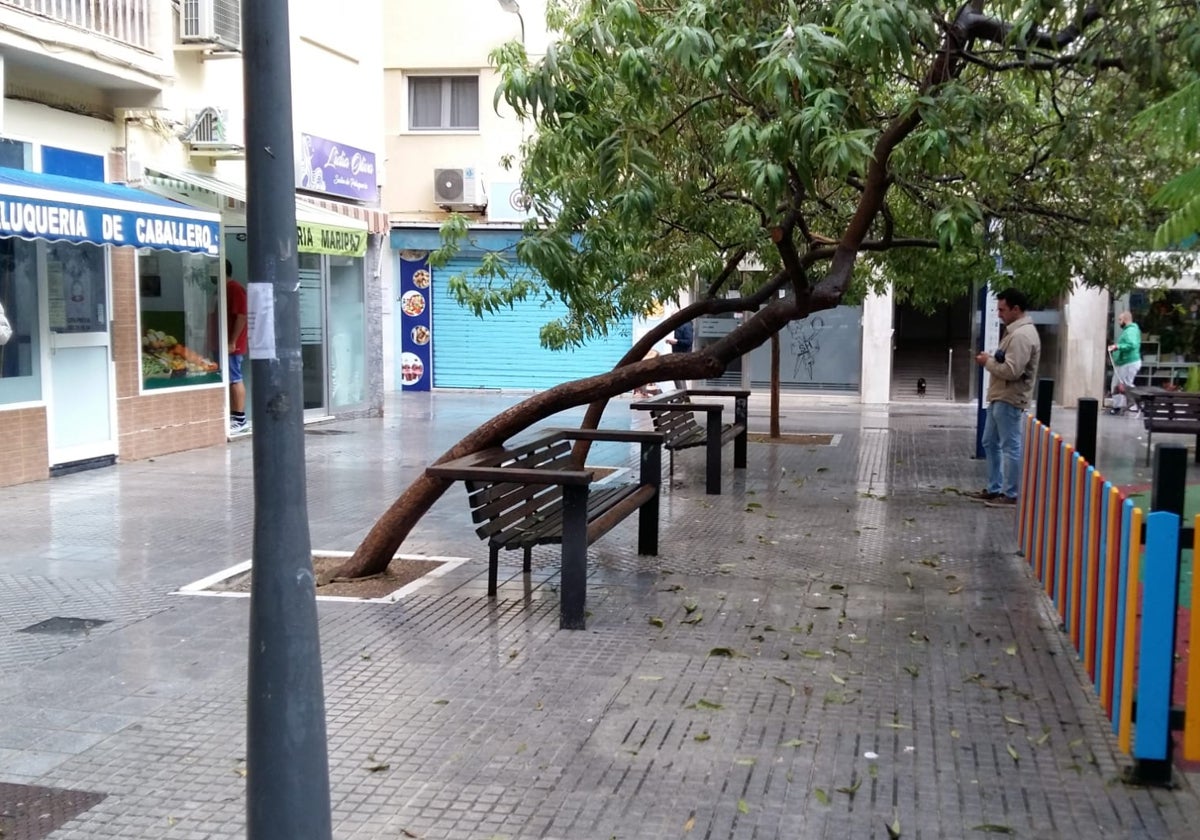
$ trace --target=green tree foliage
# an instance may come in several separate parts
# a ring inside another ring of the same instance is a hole
[[[1195,78],[1179,90],[1139,114],[1135,125],[1156,140],[1177,149],[1181,155],[1194,161],[1200,154],[1200,78]],[[1153,196],[1154,203],[1167,209],[1171,212],[1154,233],[1154,246],[1159,248],[1180,246],[1200,232],[1200,166],[1194,166],[1171,180]],[[1200,50],[1200,37],[1195,48]]]
[[[868,285],[891,281],[899,299],[931,307],[994,277],[996,249],[1033,296],[1050,300],[1077,278],[1116,290],[1128,288],[1140,274],[1171,274],[1163,260],[1130,262],[1129,253],[1150,247],[1148,199],[1181,165],[1182,149],[1147,144],[1129,130],[1130,121],[1156,91],[1195,64],[1196,5],[1192,0],[1085,3],[1014,0],[953,5],[929,0],[582,0],[551,9],[562,30],[543,58],[531,64],[521,44],[509,43],[493,54],[504,80],[497,94],[536,129],[523,150],[522,183],[539,215],[513,256],[535,269],[541,280],[509,284],[504,258],[458,288],[461,298],[483,312],[531,295],[548,294],[567,302],[570,316],[543,331],[543,342],[556,347],[587,340],[624,315],[643,313],[698,281],[702,290],[721,278],[732,255],[752,252],[770,269],[762,279],[794,293],[798,316],[832,305]],[[850,271],[861,253],[875,270]]]

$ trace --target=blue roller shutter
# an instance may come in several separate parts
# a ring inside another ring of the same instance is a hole
[[[565,382],[611,370],[631,346],[632,319],[614,327],[608,336],[575,350],[551,351],[542,347],[538,339],[541,326],[566,312],[562,303],[543,305],[541,300],[520,302],[512,309],[477,317],[455,301],[448,291],[449,278],[474,271],[478,263],[470,260],[457,260],[433,272],[433,324],[434,386],[444,388],[502,388],[543,390]]]

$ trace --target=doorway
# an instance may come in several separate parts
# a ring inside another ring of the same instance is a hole
[[[892,401],[925,400],[964,402],[969,400],[972,365],[971,339],[972,311],[970,294],[965,295],[928,313],[906,303],[897,304],[893,318],[893,366],[891,396]]]
[[[49,393],[49,458],[51,468],[86,461],[115,460],[117,445],[110,321],[110,294],[108,286],[108,255],[102,245],[38,242],[41,294],[47,302]]]

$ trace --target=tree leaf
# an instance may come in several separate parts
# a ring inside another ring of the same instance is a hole
[[[836,791],[842,793],[850,795],[852,797],[858,791],[862,784],[862,778],[860,777],[851,785],[837,788]]]
[[[723,709],[723,704],[718,703],[701,698],[692,705],[687,708],[706,710],[719,710]]]
[[[781,744],[782,747],[798,747],[803,745],[806,743],[801,739],[790,739]]]
[[[695,625],[701,622],[703,618],[703,614],[700,612],[695,612],[684,619],[680,620],[679,624]]]
[[[732,658],[738,655],[734,649],[727,647],[715,647],[710,649],[708,656],[713,657],[721,657]]]
[[[1009,834],[1015,834],[1014,830],[1008,826],[996,824],[985,823],[973,827],[972,830],[988,833]]]
[[[694,829],[696,822],[695,815],[691,815],[685,822],[683,826],[683,830],[686,834],[686,832],[690,832]]]
[[[813,792],[815,797],[820,804],[826,805],[830,804],[830,800],[826,791],[820,788],[815,788]]]
[[[1013,760],[1015,762],[1019,762],[1020,758],[1017,751],[1011,744],[1007,744],[1006,747],[1007,751]]]
[[[835,673],[830,674],[832,680],[839,685],[846,685],[846,680],[842,677]]]
[[[657,617],[651,617],[649,620],[649,624],[656,627],[662,629],[665,625],[664,619]]]
[[[704,731],[699,733],[694,736],[694,740],[698,742],[706,742],[711,739],[711,735],[706,731]]]
[[[744,799],[739,798],[737,806],[738,811],[743,814],[749,814],[750,810],[749,806]]]

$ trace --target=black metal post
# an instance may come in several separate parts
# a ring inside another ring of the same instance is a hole
[[[721,495],[722,439],[721,407],[706,410],[706,493],[710,495]]]
[[[587,515],[589,484],[568,484],[563,487],[563,503],[560,605],[560,629],[585,629],[587,537]]]
[[[1175,513],[1182,519],[1185,501],[1188,460],[1186,447],[1176,444],[1160,445],[1155,448],[1152,481],[1151,510]],[[1129,779],[1140,784],[1172,785],[1173,739],[1168,734],[1165,759],[1136,759],[1128,774]],[[1176,649],[1176,621],[1172,621],[1168,649],[1172,651]],[[1180,560],[1178,555],[1175,560],[1176,593],[1180,591]],[[1172,659],[1170,684],[1174,684],[1174,659]]]
[[[655,485],[656,491],[654,498],[644,503],[639,510],[638,543],[638,553],[642,555],[658,555],[659,520],[661,493],[661,464],[662,444],[661,440],[640,443],[640,469],[639,480],[642,485]]]
[[[1050,426],[1054,383],[1053,379],[1043,378],[1038,380],[1036,394],[1036,419],[1046,426]]]
[[[747,464],[748,420],[748,397],[738,396],[735,400],[735,424],[740,425],[742,430],[734,440],[734,468],[746,468]]]
[[[306,493],[296,220],[295,209],[289,17],[287,0],[260,0],[242,5],[247,194],[248,281],[254,434],[253,441],[255,516],[249,642],[247,740],[247,839],[252,840],[327,840],[332,837],[325,711]]]
[[[1081,398],[1078,404],[1075,443],[1076,451],[1090,464],[1094,466],[1096,462],[1097,429],[1099,408],[1099,401],[1094,398]]]

